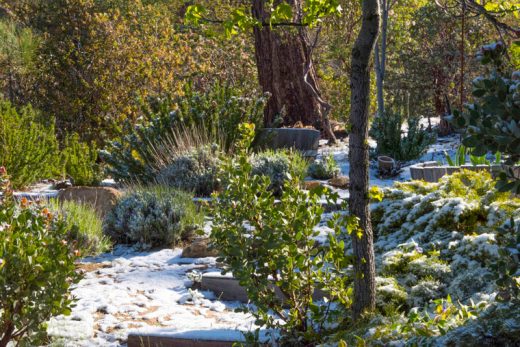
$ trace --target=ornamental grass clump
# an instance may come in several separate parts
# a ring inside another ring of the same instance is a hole
[[[171,247],[181,240],[189,238],[195,231],[201,227],[203,220],[203,215],[197,208],[192,200],[193,196],[189,193],[165,186],[152,186],[150,187],[135,187],[121,199],[105,218],[103,226],[104,232],[112,238],[116,243],[134,244],[140,248],[163,247]]]
[[[36,202],[31,202],[24,198],[19,202],[15,201],[10,190],[8,177],[4,168],[0,166],[0,337],[0,346],[12,345],[40,345],[45,344],[46,329],[45,324],[51,317],[63,314],[69,314],[73,299],[70,292],[71,286],[79,281],[80,277],[75,270],[75,261],[80,253],[75,242],[68,241],[69,226],[59,214],[54,214],[47,208]]]
[[[62,215],[68,231],[67,238],[69,242],[74,242],[83,256],[93,256],[108,251],[111,247],[111,243],[109,239],[103,232],[103,222],[94,208],[87,204],[79,203],[72,201],[65,201],[51,200],[49,206],[53,213],[58,213]]]

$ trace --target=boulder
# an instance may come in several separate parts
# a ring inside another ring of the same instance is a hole
[[[188,246],[183,250],[181,257],[186,258],[195,258],[216,257],[219,253],[213,249],[209,249],[209,238],[197,238]]]
[[[70,187],[63,190],[59,191],[57,197],[59,202],[68,201],[74,201],[74,202],[87,204],[93,206],[100,216],[103,217],[112,209],[123,194],[122,192],[116,189],[108,187],[88,187],[78,186],[76,187]]]
[[[337,176],[339,177],[331,178],[332,179],[328,180],[328,184],[333,187],[341,189],[347,189],[349,186],[349,177],[345,176]]]

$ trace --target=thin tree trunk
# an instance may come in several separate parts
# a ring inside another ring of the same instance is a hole
[[[355,258],[354,265],[355,274],[354,279],[354,292],[353,315],[354,319],[358,319],[365,311],[373,311],[375,307],[375,268],[373,242],[373,235],[369,210],[369,176],[368,171],[369,167],[368,144],[368,125],[370,98],[370,60],[380,28],[380,8],[378,0],[363,0],[363,11],[362,27],[354,45],[352,52],[351,93],[351,106],[350,117],[351,131],[349,135],[349,152],[350,170],[349,205],[350,213],[359,218],[359,226],[363,235],[359,238],[354,232],[352,236],[352,245]]]
[[[378,116],[382,116],[385,112],[384,93],[384,82],[386,71],[386,61],[387,41],[388,21],[388,17],[391,4],[389,0],[382,0],[382,18],[381,41],[380,45],[376,42],[374,50],[375,62],[376,80],[377,98]]]
[[[329,138],[332,132],[324,114],[316,74],[311,60],[309,43],[304,40],[304,28],[279,28],[271,30],[268,26],[254,27],[255,51],[259,82],[264,92],[269,92],[271,96],[264,111],[264,126],[272,126],[277,118],[283,116],[281,125],[292,126],[300,122],[306,126],[312,126],[318,129],[323,129]],[[252,0],[252,13],[253,17],[264,22],[268,22],[269,14],[264,7],[266,0]],[[296,21],[301,14],[303,0],[287,0],[286,2],[292,6]],[[275,5],[281,1],[277,0]]]

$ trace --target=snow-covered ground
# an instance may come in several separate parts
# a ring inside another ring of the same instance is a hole
[[[73,294],[77,300],[70,316],[52,319],[49,324],[48,332],[55,339],[68,346],[124,346],[129,333],[142,332],[160,335],[194,336],[198,337],[207,336],[232,339],[242,336],[240,331],[255,329],[253,317],[245,314],[233,312],[241,303],[220,301],[210,292],[191,291],[192,283],[186,275],[193,271],[216,271],[214,258],[191,259],[181,258],[181,249],[167,249],[156,251],[140,252],[126,246],[117,246],[113,252],[90,258],[84,258],[79,267],[85,271],[84,279],[73,289]],[[370,184],[382,187],[390,186],[396,181],[404,181],[410,179],[409,166],[418,162],[431,161],[444,161],[444,151],[453,154],[460,142],[458,134],[440,139],[417,161],[406,164],[399,176],[387,179],[378,178],[376,162],[372,163],[370,170]],[[341,169],[342,174],[349,176],[348,143],[342,143],[332,147],[322,146],[318,156],[333,154]],[[327,234],[331,231],[325,224],[330,215],[326,214],[317,228],[320,232],[318,239],[324,243]],[[338,190],[342,198],[346,198],[349,192],[345,190]]]
[[[253,319],[246,314],[233,312],[240,304],[236,302],[223,302],[216,299],[211,292],[190,291],[191,282],[186,274],[194,270],[204,271],[214,269],[216,259],[212,258],[191,259],[181,258],[181,249],[166,249],[149,252],[139,252],[129,247],[117,246],[112,253],[84,259],[79,267],[85,271],[85,277],[74,289],[72,293],[77,300],[70,316],[61,316],[50,321],[48,331],[51,336],[68,346],[124,346],[129,333],[138,331],[153,332],[160,328],[168,332],[186,335],[193,334],[199,336],[211,334],[218,331],[220,335],[234,338],[241,335],[239,331],[254,329]]]
[[[395,181],[406,181],[411,179],[410,166],[419,163],[429,161],[437,161],[442,163],[446,163],[445,152],[452,156],[456,151],[460,143],[460,135],[454,134],[446,137],[439,137],[436,142],[428,147],[426,151],[419,159],[404,163],[401,172],[396,177],[386,178],[381,178],[378,174],[377,162],[374,160],[371,161],[369,174],[371,186],[385,187],[392,186]],[[341,175],[349,176],[350,164],[348,160],[348,142],[342,142],[333,146],[326,146],[326,140],[323,139],[318,154],[318,158],[332,154],[337,162],[341,170]],[[376,144],[371,138],[368,145],[375,150]],[[347,196],[346,192],[340,191],[340,196],[345,197]]]

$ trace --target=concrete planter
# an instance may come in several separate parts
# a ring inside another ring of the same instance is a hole
[[[202,275],[201,289],[214,292],[216,296],[223,300],[230,301],[239,301],[244,303],[248,302],[247,291],[240,285],[238,280],[228,275],[222,275],[219,273],[207,273]],[[317,288],[313,294],[313,300],[317,301],[323,299],[325,293]],[[273,285],[276,295],[281,301],[285,300],[285,297],[279,289]]]
[[[414,165],[410,167],[411,178],[414,180],[422,180],[434,183],[439,181],[441,177],[452,174],[461,170],[482,171],[489,171],[495,178],[502,169],[500,165],[481,165],[443,166],[437,162],[432,161],[430,162],[426,162]],[[513,168],[516,177],[520,177],[520,167]]]
[[[395,161],[393,158],[386,156],[380,156],[377,158],[378,162],[379,171],[382,172],[392,172],[395,166]]]
[[[259,140],[260,145],[271,149],[292,148],[301,151],[304,156],[315,157],[319,146],[320,132],[314,129],[300,128],[265,128],[260,131]]]

